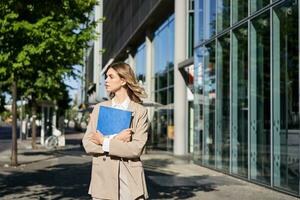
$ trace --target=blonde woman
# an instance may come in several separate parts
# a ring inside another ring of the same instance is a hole
[[[93,155],[91,180],[89,189],[89,193],[93,199],[105,199],[124,200],[147,199],[148,196],[144,172],[140,158],[146,143],[147,139],[148,122],[147,111],[141,104],[142,102],[141,98],[146,96],[144,89],[139,86],[134,73],[130,66],[125,63],[120,62],[109,65],[106,75],[105,86],[111,100],[97,104],[94,108],[85,134],[82,141],[86,152]],[[128,110],[133,112],[133,116],[130,129],[126,129],[115,135],[106,138],[100,133],[96,131],[98,111],[100,106],[111,106],[121,109]]]

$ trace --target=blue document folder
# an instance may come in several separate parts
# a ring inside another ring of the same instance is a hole
[[[123,110],[111,107],[104,106],[100,106],[99,109],[97,126],[97,130],[101,132],[102,134],[106,136],[119,133],[120,132],[125,129],[130,128],[131,119],[132,117],[132,113],[131,111]]]

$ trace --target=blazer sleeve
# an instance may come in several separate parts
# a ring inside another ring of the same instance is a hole
[[[138,158],[140,157],[142,153],[148,137],[148,120],[147,109],[144,109],[141,113],[141,114],[138,118],[138,119],[135,132],[132,136],[132,141],[128,142],[124,142],[114,138],[110,140],[109,153],[109,155],[116,156],[124,158]]]
[[[98,112],[99,108],[98,104],[97,106],[95,106],[90,117],[89,123],[88,124],[87,129],[82,140],[83,146],[86,152],[86,153],[91,154],[103,154],[104,152],[102,149],[102,145],[98,145],[92,142],[91,142],[90,138],[91,139],[92,134],[96,132],[97,120]]]

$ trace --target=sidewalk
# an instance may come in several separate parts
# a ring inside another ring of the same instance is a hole
[[[37,140],[36,138],[37,144],[36,143],[37,149],[33,150],[31,144],[31,138],[30,138],[26,140],[22,140],[18,139],[18,163],[21,167],[22,166],[32,163],[54,158],[57,156],[57,153],[65,150],[69,150],[73,148],[78,148],[80,144],[81,138],[83,137],[83,133],[82,133],[75,132],[70,134],[70,133],[65,135],[66,137],[66,146],[62,147],[57,147],[57,149],[53,150],[48,150],[43,146],[39,143],[40,139],[38,136]],[[11,155],[11,140],[2,140],[0,145],[2,144],[7,147],[4,150],[0,151],[0,168],[3,167],[9,167],[10,163],[11,163],[10,159]]]
[[[170,199],[217,200],[221,199],[226,200],[297,200],[298,198],[288,195],[245,181],[208,169],[192,163],[189,161],[177,158],[169,154],[154,152],[142,156],[148,181],[153,187],[147,187],[152,195],[151,199]]]
[[[10,163],[10,149],[0,152],[0,199],[66,199],[91,199],[87,193],[90,179],[91,161],[91,157],[86,155],[80,146],[80,141],[83,135],[82,133],[66,134],[67,147],[54,151],[49,151],[41,147],[36,150],[31,150],[30,140],[20,143],[19,147],[18,160],[21,165],[17,167],[10,167],[4,164]],[[220,173],[208,169],[192,163],[190,161],[175,157],[170,154],[163,152],[156,152],[152,151],[142,156],[147,182],[148,191],[151,199],[180,199],[203,200],[275,200],[296,200],[297,198],[275,191]]]

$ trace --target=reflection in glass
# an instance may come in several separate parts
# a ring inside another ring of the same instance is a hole
[[[152,134],[151,135],[151,144],[152,148],[162,150],[167,150],[167,110],[156,110],[154,113],[154,114],[151,125],[151,130]]]
[[[245,18],[246,16],[247,18],[248,12],[248,1],[244,0],[232,0],[232,22],[234,23],[239,21]]]
[[[174,85],[174,78],[173,74],[174,76],[173,63],[170,71],[169,69],[168,76],[168,86]]]
[[[261,9],[262,8],[268,5],[269,3],[270,5],[270,0],[250,0],[251,12],[254,12]]]
[[[233,31],[232,40],[232,122],[231,120],[232,128],[232,173],[237,174],[246,178],[248,174],[248,37],[247,24],[245,24]]]
[[[273,59],[273,103],[274,115],[273,119],[274,149],[274,186],[288,190],[297,194],[299,190],[299,131],[300,127],[299,120],[299,75],[298,54],[299,50],[297,45],[299,41],[298,36],[298,6],[297,1],[290,0],[285,3],[280,5],[274,9],[273,16],[273,50],[274,54]]]
[[[195,25],[194,23],[195,31],[194,35],[195,39],[195,45],[197,45],[201,42],[203,41],[204,37],[203,27],[204,21],[204,12],[203,14],[204,8],[204,0],[196,0],[195,3],[195,15],[194,13],[195,19]]]
[[[206,46],[206,50],[204,60],[204,91],[203,89],[204,95],[204,122],[204,163],[213,167],[215,166],[215,103],[216,95],[215,72],[215,41]]]
[[[174,73],[174,15],[173,15],[161,25],[155,33],[153,41],[154,47],[154,69],[155,91],[154,90],[155,98],[155,102],[166,106],[154,109],[155,113],[151,125],[151,134],[150,138],[151,144],[150,144],[153,148],[158,149],[172,151],[173,147],[173,107],[169,106],[174,102],[174,92],[173,87],[174,81],[173,79]]]
[[[194,147],[193,154],[194,160],[202,162],[202,158],[203,136],[203,72],[203,49],[202,47],[195,49],[195,60],[194,81]]]
[[[167,109],[168,118],[167,127],[167,150],[169,151],[173,151],[174,135],[174,109],[171,107]]]
[[[230,26],[230,0],[218,0],[217,6],[218,5],[217,22],[217,30],[218,32],[223,30]]]
[[[138,82],[142,85],[146,84],[145,83],[146,69],[146,52],[145,43],[144,43],[138,48],[137,52],[135,56],[135,61],[136,65],[135,70]]]
[[[250,51],[251,59],[250,64],[251,68],[250,83],[250,132],[251,136],[250,159],[251,160],[250,165],[251,171],[250,178],[266,184],[270,184],[270,165],[271,161],[270,156],[270,112],[271,108],[270,95],[270,32],[269,12],[261,15],[251,22],[251,28],[250,41],[251,39]]]
[[[172,87],[168,89],[168,95],[167,93],[168,97],[168,102],[166,103],[170,104],[174,102],[174,88]]]
[[[230,143],[230,125],[229,127],[230,119],[230,61],[230,38],[229,34],[225,35],[218,40],[217,47],[217,101],[216,108],[217,112],[216,133],[216,158],[217,168],[227,171],[229,171],[229,165]]]
[[[216,0],[211,0],[207,1],[204,1],[204,20],[205,18],[203,30],[204,32],[204,39],[207,39],[215,35],[216,31]]]

